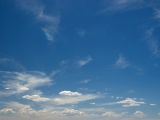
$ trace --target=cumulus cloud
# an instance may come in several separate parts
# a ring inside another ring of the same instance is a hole
[[[31,13],[34,17],[41,25],[41,29],[44,33],[46,37],[49,41],[54,41],[54,37],[58,31],[59,22],[60,22],[59,16],[48,14],[46,13],[45,8],[46,6],[39,0],[16,0],[17,5],[21,8],[29,13]]]
[[[81,67],[82,67],[90,63],[93,59],[91,56],[89,56],[85,58],[78,61],[78,65]]]
[[[139,111],[134,112],[136,113],[130,114],[127,112],[116,112],[110,111],[105,108],[85,108],[81,109],[65,108],[55,108],[49,109],[45,108],[41,109],[34,109],[29,105],[24,104],[16,102],[10,102],[2,109],[0,111],[9,111],[5,113],[4,112],[0,112],[0,119],[3,120],[26,120],[30,119],[43,120],[51,120],[55,119],[62,120],[74,120],[72,119],[81,120],[98,120],[96,119],[103,120],[109,119],[112,120],[135,120],[139,118],[139,119],[144,120],[150,120],[150,118],[142,117],[140,116],[143,116],[143,112]],[[151,118],[153,119],[151,120],[159,120],[157,119]],[[11,111],[13,112],[10,112]]]
[[[136,101],[136,99],[132,98],[127,98],[123,100],[117,102],[117,104],[120,104],[124,107],[133,107],[140,106],[146,103],[142,101]]]
[[[22,98],[30,100],[36,102],[45,102],[50,100],[51,99],[44,97],[39,96],[41,95],[26,95],[22,97]]]

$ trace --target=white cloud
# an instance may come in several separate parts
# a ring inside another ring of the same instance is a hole
[[[130,64],[129,63],[124,56],[120,55],[119,56],[114,65],[116,67],[121,69],[125,69],[125,68],[129,67]]]
[[[82,94],[78,92],[66,91],[62,91],[58,94],[64,96],[81,96]]]
[[[64,109],[66,110],[62,111],[63,114],[68,115],[84,115],[84,112],[78,110],[72,109]]]
[[[89,56],[84,59],[79,60],[78,63],[79,66],[82,67],[88,64],[93,60],[91,56]]]
[[[18,113],[16,112],[21,113],[32,113],[34,111],[30,105],[26,105],[16,102],[10,102],[6,104],[6,108],[5,108],[0,111],[4,112],[4,110],[7,114],[7,112],[10,113]]]
[[[134,116],[138,118],[142,118],[146,116],[145,115],[142,111],[136,111],[134,114]]]
[[[117,102],[117,104],[120,104],[124,107],[133,107],[140,106],[146,103],[142,101],[136,101],[136,99],[132,98],[127,98],[123,100]]]
[[[91,94],[84,94],[77,92],[65,91],[63,91],[59,93],[60,95],[52,99],[52,102],[55,104],[59,105],[72,104],[77,104],[81,102],[92,100],[96,99],[100,97],[99,95]]]
[[[15,113],[12,108],[4,108],[0,110],[0,113]]]
[[[45,102],[50,100],[51,99],[44,97],[39,96],[41,95],[26,95],[22,97],[22,98],[30,100],[36,102]]]
[[[127,113],[118,113],[110,111],[108,112],[106,112],[101,115],[108,117],[109,118],[118,118],[122,117]]]
[[[38,72],[23,72],[25,73],[17,72],[1,72],[2,74],[2,81],[4,81],[3,88],[4,86],[5,90],[1,92],[0,93],[2,95],[7,95],[20,94],[26,92],[33,92],[33,94],[36,90],[38,94],[42,92],[38,92],[37,89],[38,88],[42,86],[49,85],[52,83],[52,79],[45,74],[46,73]]]
[[[38,22],[40,22],[42,31],[43,31],[46,37],[49,41],[54,41],[55,34],[57,34],[58,30],[59,23],[60,21],[59,16],[51,15],[47,14],[45,10],[45,6],[46,7],[43,3],[38,0],[16,0],[16,3],[24,10],[32,14],[33,14],[37,21]]]
[[[6,105],[6,107],[2,109],[4,110],[5,109],[9,111],[15,111],[13,112],[9,112],[4,114],[3,112],[0,112],[0,119],[3,120],[28,120],[32,119],[41,120],[54,120],[52,119],[61,120],[74,120],[72,119],[81,120],[107,120],[105,119],[114,120],[134,120],[138,119],[145,120],[158,120],[158,118],[151,118],[141,117],[139,116],[143,116],[143,112],[139,111],[134,112],[136,113],[131,114],[127,112],[117,112],[109,111],[108,109],[104,108],[84,108],[80,109],[66,108],[54,108],[54,107],[51,109],[44,108],[40,109],[34,109],[29,105],[27,105],[15,102],[11,102]]]

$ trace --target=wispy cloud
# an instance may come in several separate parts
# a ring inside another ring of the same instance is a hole
[[[91,56],[89,56],[85,58],[78,61],[78,65],[81,67],[82,67],[90,63],[93,59]]]
[[[143,6],[144,8],[144,0],[114,0],[110,1],[106,0],[106,8],[101,11],[102,13],[111,12],[117,12],[118,10],[118,12],[123,10],[124,11],[128,10],[133,9],[141,8]]]
[[[130,66],[129,62],[127,60],[124,56],[120,55],[119,55],[114,65],[116,67],[122,69],[124,69]]]
[[[82,84],[86,84],[92,81],[91,79],[86,79],[79,82]]]
[[[46,6],[41,2],[43,1],[37,0],[16,0],[17,5],[21,8],[27,12],[32,14],[37,21],[38,22],[41,24],[41,29],[44,33],[46,37],[49,41],[54,41],[54,38],[58,31],[59,22],[60,22],[59,16],[48,14],[46,13],[45,8]]]
[[[106,112],[101,115],[108,117],[109,118],[119,118],[123,117],[126,113],[126,112],[119,113],[111,111],[107,112]]]
[[[115,103],[120,104],[124,107],[133,107],[140,106],[146,103],[143,101],[137,101],[136,99],[132,98],[127,98],[125,99],[117,102]]]
[[[1,78],[4,82],[3,86],[4,90],[1,92],[0,93],[2,95],[10,95],[19,94],[27,92],[35,92],[37,89],[38,88],[42,86],[49,85],[52,83],[52,79],[49,78],[51,77],[48,77],[45,73],[39,72],[21,72],[23,73],[19,72],[1,72],[2,76],[1,77],[3,78]]]
[[[146,37],[148,44],[149,47],[153,55],[158,56],[159,58],[160,54],[160,46],[159,42],[154,33],[155,29],[153,28],[146,31]]]
[[[41,95],[24,95],[22,98],[30,100],[36,102],[45,102],[50,100],[51,99],[44,97],[39,96]]]
[[[92,100],[99,98],[100,98],[100,96],[95,94],[83,94],[78,92],[66,91],[62,91],[58,94],[60,95],[54,98],[53,97],[53,101],[52,99],[53,103],[60,105],[71,104],[77,104],[81,102]]]

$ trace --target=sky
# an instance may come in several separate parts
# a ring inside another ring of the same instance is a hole
[[[160,98],[159,94],[160,88],[160,7],[160,0],[69,0],[0,0],[0,120],[76,120],[138,120],[160,120]]]

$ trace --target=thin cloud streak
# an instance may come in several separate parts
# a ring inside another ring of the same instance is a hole
[[[44,33],[47,39],[48,40],[53,42],[55,40],[55,36],[58,32],[59,21],[60,22],[59,16],[51,15],[46,13],[45,10],[45,5],[41,2],[38,0],[16,0],[17,5],[21,7],[20,8],[28,12],[29,13],[30,13],[34,16],[38,23],[39,22],[41,25],[41,29]]]

